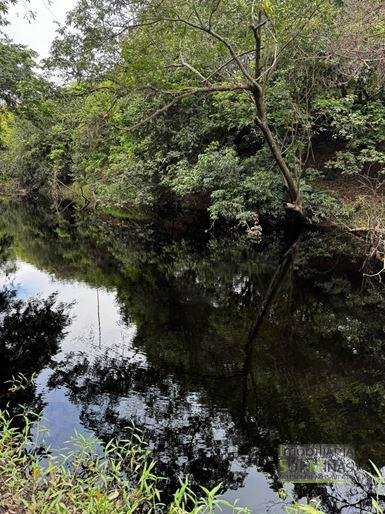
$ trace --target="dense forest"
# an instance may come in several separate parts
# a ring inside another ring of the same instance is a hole
[[[385,3],[380,0],[175,0],[79,0],[54,40],[49,58],[38,64],[34,52],[9,40],[3,33],[0,43],[0,180],[3,193],[43,194],[58,202],[64,196],[77,197],[114,213],[203,214],[213,223],[226,223],[259,237],[263,223],[276,224],[288,217],[307,223],[340,223],[351,228],[382,227],[382,185],[385,168]],[[1,25],[5,26],[10,0],[0,1]]]

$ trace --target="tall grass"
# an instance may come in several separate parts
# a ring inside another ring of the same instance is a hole
[[[207,514],[222,511],[234,514],[249,514],[250,510],[228,502],[220,497],[221,485],[210,490],[202,486],[200,495],[193,491],[187,478],[183,479],[171,500],[165,501],[162,492],[163,479],[156,475],[156,465],[151,457],[141,433],[132,427],[129,438],[118,442],[113,440],[104,446],[98,439],[77,434],[69,442],[68,447],[60,453],[42,445],[43,431],[40,427],[38,416],[23,413],[12,419],[7,412],[0,410],[0,511],[9,514]],[[281,504],[288,514],[323,514],[320,504],[313,500],[304,505],[293,500],[288,505],[286,501]],[[380,491],[385,485],[385,478],[373,463],[374,474],[368,474]],[[372,500],[372,513],[383,514],[378,493]]]
[[[154,513],[185,514],[211,513],[219,509],[238,514],[248,514],[248,510],[229,503],[219,497],[221,486],[211,490],[201,487],[201,496],[194,493],[190,487],[187,479],[182,481],[172,500],[167,503],[162,502],[162,479],[155,474],[155,462],[151,459],[144,440],[138,430],[132,429],[130,437],[123,441],[112,441],[103,446],[98,440],[77,434],[70,442],[69,448],[62,453],[53,452],[46,448],[39,448],[39,432],[36,428],[36,418],[23,414],[17,419],[11,419],[6,412],[0,410],[0,511],[20,513],[53,514],[107,514]]]

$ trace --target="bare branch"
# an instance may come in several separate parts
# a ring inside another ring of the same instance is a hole
[[[292,42],[296,40],[296,39],[306,26],[309,22],[317,13],[320,7],[322,6],[323,0],[320,0],[315,7],[309,14],[304,21],[298,28],[298,29],[282,46],[277,54],[278,58],[283,52]]]
[[[252,30],[254,35],[255,43],[255,79],[257,80],[261,73],[261,59],[262,37],[261,28],[266,24],[266,20],[262,20],[262,11],[263,10],[259,9],[258,14],[258,22],[256,25],[252,24]],[[254,13],[252,17],[255,17]]]
[[[193,9],[194,13],[198,20],[201,26],[203,26],[204,25],[199,13],[199,12],[195,4],[195,1],[193,4]]]
[[[208,24],[209,29],[211,29],[212,25],[212,20],[214,15],[217,11],[222,0],[217,0],[216,4],[214,5],[212,9],[209,17]]]
[[[275,42],[274,49],[274,54],[272,64],[259,76],[259,80],[265,76],[266,78],[265,80],[267,81],[272,73],[273,73],[277,65],[278,61],[278,42],[276,37],[274,33],[267,26],[267,29]]]
[[[198,25],[187,20],[180,18],[174,19],[164,19],[167,21],[186,24],[191,27],[204,32],[210,35],[216,39],[224,45],[228,50],[233,59],[237,64],[240,69],[247,80],[252,84],[254,83],[253,79],[244,66],[234,51],[232,45],[222,36],[211,29],[202,25]]]
[[[198,76],[203,82],[208,84],[209,83],[208,79],[203,76],[199,71],[186,61],[185,61],[183,57],[181,55],[181,64],[184,68],[185,67]]]
[[[163,18],[160,18],[156,20],[149,21],[141,25],[141,24],[126,26],[126,31],[130,28],[138,28],[142,26],[151,25],[167,22],[172,23],[180,23],[205,33],[211,36],[215,39],[223,44],[227,49],[231,56],[233,61],[235,61],[238,67],[248,82],[256,87],[261,87],[255,81],[246,68],[238,56],[235,52],[231,44],[227,40],[226,38],[221,35],[210,28],[203,25],[204,24],[200,25],[186,19],[180,18],[172,18],[167,17]]]
[[[207,78],[208,81],[214,77],[215,77],[215,75],[221,71],[234,61],[234,60],[235,59],[231,58],[228,60],[211,73]],[[255,50],[253,49],[241,53],[236,56],[239,58],[254,53]]]
[[[250,91],[250,86],[246,84],[242,85],[220,86],[205,87],[191,89],[177,96],[172,100],[161,108],[153,112],[153,113],[134,125],[125,130],[131,131],[136,129],[146,124],[153,119],[162,114],[166,112],[180,101],[186,98],[193,96],[197,94],[209,94],[217,92],[234,91]]]

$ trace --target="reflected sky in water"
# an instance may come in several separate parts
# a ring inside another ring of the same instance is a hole
[[[16,272],[9,276],[0,276],[0,287],[11,286],[16,288],[18,297],[26,300],[35,296],[45,297],[58,292],[58,301],[71,304],[71,324],[61,344],[61,351],[53,359],[59,363],[65,362],[69,352],[82,352],[92,361],[107,355],[115,359],[135,359],[139,365],[145,364],[145,356],[134,349],[132,343],[137,331],[134,325],[125,325],[119,311],[115,292],[91,287],[81,282],[57,279],[54,274],[49,274],[21,260],[16,260]],[[42,394],[45,405],[43,412],[43,426],[49,430],[49,437],[43,436],[54,448],[64,448],[76,431],[87,435],[94,435],[93,431],[86,428],[81,420],[79,407],[71,402],[68,396],[66,387],[50,388],[46,386],[52,371],[47,369],[41,372],[37,380],[38,392]],[[260,472],[254,466],[247,469],[247,477],[242,487],[234,491],[229,490],[223,497],[232,502],[240,499],[245,506],[252,505],[256,512],[265,512],[266,507],[278,503],[278,498],[271,492],[268,476]],[[128,419],[132,416],[143,416],[145,409],[139,396],[128,396],[121,399],[119,409],[123,418]],[[199,412],[204,408],[198,394],[189,394],[190,413]],[[244,469],[235,460],[232,464],[232,470],[236,473],[244,473]],[[157,401],[163,402],[165,411],[170,398],[160,396]],[[226,435],[218,428],[217,442]],[[99,337],[98,307],[100,311],[101,341]],[[147,418],[146,425],[156,424],[156,420]],[[282,510],[276,505],[273,511]]]
[[[254,513],[285,511],[279,496],[278,444],[287,443],[340,443],[355,446],[361,467],[371,458],[381,466],[385,464],[385,388],[385,305],[382,288],[362,281],[362,259],[356,244],[340,235],[303,234],[298,241],[284,235],[268,236],[258,245],[247,240],[211,238],[203,248],[187,239],[178,242],[157,227],[143,226],[101,218],[95,223],[94,215],[67,210],[65,216],[42,207],[21,205],[5,207],[0,216],[0,228],[12,237],[13,249],[9,259],[15,270],[1,275],[0,286],[16,289],[18,297],[28,304],[30,297],[46,298],[57,291],[57,304],[65,302],[71,323],[56,334],[52,325],[33,325],[49,340],[51,331],[58,340],[35,370],[39,373],[36,390],[29,392],[31,401],[40,404],[53,446],[62,447],[76,430],[104,439],[127,436],[127,426],[133,421],[145,434],[158,465],[158,472],[169,479],[164,488],[171,493],[182,474],[189,474],[193,485],[213,486],[222,482],[226,499],[251,507]],[[333,503],[327,498],[325,486],[291,486],[292,497],[317,496],[322,500],[325,512],[352,512],[361,493],[337,489]],[[23,363],[32,372],[34,362]],[[12,316],[12,304],[6,314]]]

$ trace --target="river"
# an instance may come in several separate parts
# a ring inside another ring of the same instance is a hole
[[[220,237],[208,234],[198,244],[194,238],[156,223],[119,220],[68,205],[55,209],[43,204],[3,202],[1,210],[2,258],[1,287],[3,291],[0,343],[4,356],[0,365],[1,388],[16,372],[37,376],[36,384],[23,391],[21,401],[42,414],[45,426],[50,430],[49,442],[57,448],[63,447],[75,430],[105,440],[126,435],[132,422],[143,431],[157,465],[157,473],[167,478],[163,489],[173,491],[181,475],[189,475],[192,484],[212,487],[221,482],[225,498],[250,507],[254,513],[285,512],[278,493],[282,486],[279,475],[278,450],[280,444],[340,444],[353,446],[359,467],[367,466],[371,458],[379,467],[385,465],[385,294],[379,281],[366,281],[363,275],[364,246],[356,239],[338,232],[301,234],[298,239],[283,233],[266,234],[259,243],[237,235]],[[288,487],[290,497],[318,496],[326,512],[356,512],[352,506],[361,497],[363,506],[371,504],[367,494],[350,487],[296,484]],[[57,293],[43,311],[35,305],[27,317],[19,314],[37,297],[42,301]],[[62,316],[53,314],[61,302]]]

